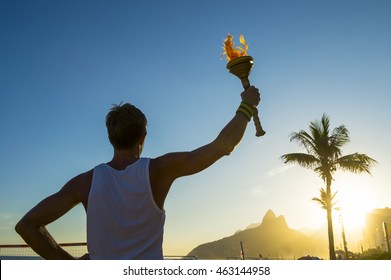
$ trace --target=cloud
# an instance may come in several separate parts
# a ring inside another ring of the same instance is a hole
[[[268,192],[266,191],[264,187],[260,186],[256,186],[258,187],[253,187],[250,191],[250,195],[256,197],[263,197],[267,196]]]
[[[275,177],[284,173],[294,167],[294,165],[281,165],[283,166],[276,167],[263,174],[260,178],[253,182],[253,186],[248,192],[251,196],[258,197],[264,197],[268,195],[269,194],[268,189],[271,189],[269,188],[278,184],[279,180],[276,181]],[[271,179],[270,181],[268,180]]]
[[[273,177],[281,174],[294,167],[294,165],[282,165],[284,166],[277,167],[270,170],[267,174],[269,177]]]

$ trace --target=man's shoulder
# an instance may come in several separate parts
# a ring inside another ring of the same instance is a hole
[[[87,185],[91,185],[92,180],[93,176],[93,169],[92,169],[88,171],[80,174],[71,179],[72,183],[75,185],[82,186]]]
[[[88,198],[91,186],[93,175],[93,169],[92,169],[88,171],[80,174],[72,178],[67,184],[67,188],[73,195],[77,197],[77,200],[81,202],[86,205]]]

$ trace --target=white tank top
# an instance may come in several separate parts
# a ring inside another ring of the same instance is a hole
[[[149,167],[150,159],[146,158],[141,158],[124,170],[116,170],[106,164],[100,164],[94,168],[91,189],[89,195],[87,213],[87,243],[88,249],[91,259],[140,259],[144,260],[151,259],[163,259],[162,247],[163,237],[163,231],[165,219],[165,212],[160,209],[155,203],[151,189],[149,173]]]

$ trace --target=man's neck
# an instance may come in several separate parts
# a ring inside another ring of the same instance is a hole
[[[114,150],[114,154],[113,158],[110,162],[106,163],[113,168],[119,170],[123,170],[123,169],[137,161],[140,157],[140,156],[139,152],[133,149],[129,150]]]

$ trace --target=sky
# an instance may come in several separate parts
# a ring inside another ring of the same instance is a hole
[[[72,177],[112,158],[112,148],[108,142],[104,119],[112,104],[130,102],[142,110],[148,118],[148,133],[143,156],[153,158],[169,152],[193,150],[212,141],[233,116],[240,103],[241,82],[226,70],[226,61],[222,54],[223,40],[229,32],[238,46],[239,34],[243,34],[249,46],[248,54],[255,59],[249,81],[261,91],[260,117],[267,135],[256,138],[254,126],[251,122],[242,141],[232,154],[201,173],[177,180],[172,187],[165,204],[166,216],[164,251],[165,255],[184,255],[200,244],[220,239],[261,220],[268,208],[285,217],[289,226],[294,229],[322,227],[326,221],[324,211],[311,199],[318,195],[323,182],[313,171],[292,165],[285,165],[280,158],[282,154],[303,151],[297,144],[289,141],[289,134],[308,128],[311,121],[319,120],[325,112],[330,118],[332,128],[343,124],[349,129],[351,141],[343,150],[344,154],[357,152],[367,154],[378,161],[370,176],[337,172],[332,186],[345,210],[344,219],[348,241],[354,227],[363,225],[364,213],[374,208],[391,207],[391,191],[390,180],[391,156],[389,147],[391,108],[391,2],[386,0],[290,1],[286,0],[198,1],[130,1],[0,0],[0,129],[0,244],[23,243],[13,228],[17,221],[43,198],[57,191]],[[85,212],[81,206],[77,206],[60,219],[47,227],[58,242],[77,242],[86,240]]]

